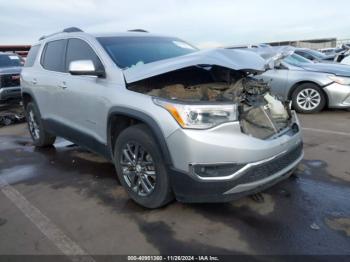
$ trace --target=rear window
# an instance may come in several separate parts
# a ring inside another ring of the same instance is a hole
[[[133,37],[101,37],[97,38],[103,47],[117,65],[121,68],[128,68],[142,64],[145,64],[161,60],[184,55],[197,51],[198,49],[187,43],[177,38],[165,37],[141,37],[135,36]]]
[[[21,66],[21,61],[19,57],[15,54],[0,54],[0,68],[9,67],[14,67]]]
[[[65,63],[64,65],[65,56],[66,40],[57,40],[55,41],[49,42],[47,43],[43,54],[41,63],[44,68],[48,70],[60,72],[65,72]]]
[[[37,57],[40,46],[41,45],[35,45],[31,47],[27,56],[26,61],[24,65],[25,67],[29,67],[33,66],[36,58]]]

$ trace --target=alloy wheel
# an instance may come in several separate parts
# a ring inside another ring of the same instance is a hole
[[[123,177],[128,186],[137,194],[144,197],[148,196],[154,191],[156,182],[156,172],[154,163],[151,154],[144,149],[140,144],[133,142],[129,142],[123,147],[121,156],[120,163],[122,170]]]
[[[40,133],[39,126],[36,120],[36,118],[33,111],[31,109],[28,114],[28,120],[29,130],[34,139],[38,140],[40,137]]]
[[[298,93],[296,100],[297,103],[300,108],[307,111],[313,110],[319,106],[321,102],[321,97],[320,93],[316,90],[311,88],[307,88],[302,90]]]

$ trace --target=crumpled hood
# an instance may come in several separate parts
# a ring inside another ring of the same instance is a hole
[[[158,75],[184,68],[194,66],[219,66],[236,70],[241,70],[260,73],[266,71],[266,61],[258,55],[249,51],[224,49],[218,48],[219,49],[203,50],[182,56],[162,60],[146,64],[139,65],[123,70],[126,83],[130,83],[149,78]]]
[[[299,66],[305,70],[314,72],[318,72],[334,74],[340,76],[350,77],[350,67],[349,65],[328,63],[315,63],[311,64],[306,64]]]
[[[20,74],[20,73],[22,69],[21,67],[3,67],[5,68],[0,68],[0,75],[11,74]]]

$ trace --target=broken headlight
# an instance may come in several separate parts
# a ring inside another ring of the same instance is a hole
[[[238,120],[237,105],[235,104],[217,104],[213,105],[193,104],[192,105],[186,104],[176,103],[155,98],[153,98],[154,103],[166,109],[174,118],[182,128],[199,129],[208,129],[223,123],[236,121]]]

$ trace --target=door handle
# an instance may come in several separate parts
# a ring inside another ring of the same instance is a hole
[[[63,82],[57,86],[61,88],[63,89],[66,89],[67,87],[66,82]]]
[[[32,82],[32,84],[36,85],[37,83],[37,79],[34,78],[31,82]]]

